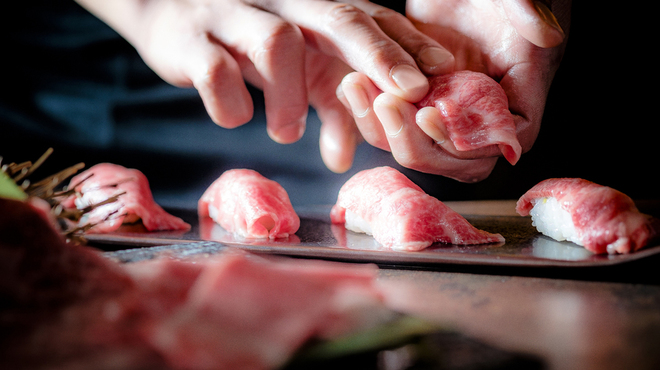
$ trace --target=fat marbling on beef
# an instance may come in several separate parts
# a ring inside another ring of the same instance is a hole
[[[286,191],[280,184],[263,176],[254,170],[244,169],[233,169],[225,172],[208,187],[198,202],[198,212],[201,217],[210,217],[228,231],[249,238],[284,238],[294,234],[300,226],[300,220],[293,207]]]
[[[429,83],[431,87],[427,95],[416,105],[420,108],[430,106],[437,107],[450,139],[458,151],[468,151],[494,145],[498,145],[503,155],[511,164],[515,164],[521,156],[522,148],[517,138],[515,123],[508,107],[508,100],[505,92],[500,85],[486,74],[467,70],[431,77]]]
[[[436,242],[464,245],[504,242],[504,238],[498,234],[494,234],[475,228],[462,216],[437,199],[427,194],[418,186],[396,169],[384,166],[358,172],[345,183],[340,189],[337,202],[331,210],[331,219],[333,223],[345,225],[346,229],[371,234],[386,249],[413,251],[421,250]]]
[[[569,229],[559,239],[570,240],[595,253],[630,253],[644,247],[655,234],[653,220],[650,216],[640,213],[632,199],[620,191],[579,178],[552,178],[540,182],[527,191],[517,202],[516,211],[523,216],[533,214],[532,218],[537,228],[543,231],[547,228],[558,229]],[[549,204],[557,204],[559,209],[541,209]]]
[[[76,207],[80,209],[102,202],[111,197],[123,193],[117,201],[97,207],[87,214],[81,222],[85,224],[96,224],[88,231],[92,233],[105,233],[115,231],[124,223],[140,220],[148,231],[167,230],[190,230],[190,225],[181,219],[170,214],[156,203],[152,195],[148,180],[142,172],[136,169],[129,169],[117,164],[107,163],[100,163],[73,177],[69,186],[75,188],[77,195],[71,197],[62,203],[67,207]]]

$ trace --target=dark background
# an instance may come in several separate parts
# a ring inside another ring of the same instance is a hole
[[[252,168],[281,183],[287,190],[294,204],[329,204],[334,202],[339,188],[354,172],[378,165],[396,165],[389,154],[364,144],[359,149],[354,167],[347,174],[335,174],[325,168],[318,152],[319,121],[314,112],[310,112],[307,132],[300,142],[285,146],[274,143],[266,135],[261,93],[253,91],[257,112],[252,122],[238,129],[228,130],[217,127],[209,120],[195,91],[168,86],[144,65],[131,47],[110,29],[70,1],[52,0],[10,5],[0,39],[8,52],[3,59],[4,86],[0,94],[0,153],[6,161],[36,160],[49,146],[56,151],[35,178],[81,161],[88,167],[98,162],[108,161],[139,169],[149,177],[156,200],[168,207],[194,207],[205,188],[226,169],[241,167]],[[635,199],[658,199],[656,182],[658,162],[656,124],[657,73],[653,67],[652,33],[642,28],[638,9],[600,5],[600,9],[579,1],[573,4],[571,31],[564,60],[555,78],[548,100],[539,138],[533,148],[513,167],[501,159],[490,178],[476,184],[465,184],[444,178],[401,169],[428,192],[442,200],[483,199],[516,199],[537,182],[550,177],[580,177],[619,189]]]

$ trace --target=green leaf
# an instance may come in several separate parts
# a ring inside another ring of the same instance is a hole
[[[19,200],[27,200],[28,196],[19,186],[15,184],[13,180],[4,172],[0,172],[0,197]]]
[[[399,345],[414,338],[437,331],[442,329],[437,325],[415,317],[407,316],[403,316],[393,321],[380,325],[369,330],[363,331],[349,336],[333,340],[319,343],[305,349],[298,355],[298,359],[311,360],[317,360],[333,358]]]

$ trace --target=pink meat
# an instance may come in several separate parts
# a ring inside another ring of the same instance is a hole
[[[504,156],[511,164],[515,164],[520,158],[522,150],[516,135],[516,127],[511,113],[508,108],[508,99],[502,87],[490,77],[482,73],[470,71],[460,71],[454,73],[436,76],[429,79],[431,88],[427,96],[417,103],[418,108],[433,106],[438,109],[445,125],[450,139],[458,151],[469,151],[493,145],[498,145]]]
[[[305,261],[269,260],[243,253],[230,252],[220,257],[196,263],[204,263],[200,274],[192,283],[184,303],[163,317],[159,317],[144,330],[146,338],[166,359],[174,368],[197,369],[274,369],[284,364],[298,348],[310,339],[345,334],[356,327],[356,312],[363,312],[358,318],[374,316],[382,303],[382,298],[375,285],[375,266],[349,266],[317,261]],[[169,298],[160,285],[167,285],[168,274],[159,279],[149,279],[149,283],[155,286],[154,294],[156,303]],[[153,261],[130,266],[135,271],[157,267]],[[168,264],[191,264],[184,261],[167,261]],[[160,310],[160,304],[152,304]],[[183,269],[179,265],[175,270]]]
[[[210,217],[228,231],[249,238],[284,238],[295,233],[300,225],[300,220],[294,209],[284,188],[275,181],[267,179],[256,171],[245,169],[233,169],[225,172],[207,189],[198,202],[198,214],[203,217]]]
[[[383,294],[377,281],[377,267],[373,265],[352,265],[333,262],[261,257],[234,249],[214,256],[201,256],[178,259],[165,256],[140,262],[120,264],[87,247],[67,244],[41,213],[24,202],[0,199],[0,285],[5,299],[0,326],[7,339],[0,351],[3,365],[8,368],[159,369],[272,369],[280,367],[307,341],[313,338],[334,338],[375,323],[392,312],[385,307]]]
[[[397,250],[416,251],[421,250],[436,242],[464,245],[503,242],[504,238],[498,234],[493,234],[475,228],[464,218],[437,199],[427,194],[400,172],[390,167],[379,167],[373,169],[361,171],[348,180],[339,191],[337,203],[331,210],[331,219],[333,223],[346,224],[346,212],[350,211],[368,223],[374,238],[385,248]],[[347,224],[347,229],[352,226]]]
[[[8,369],[81,368],[91,369],[112,368],[112,363],[121,363],[125,369],[163,368],[164,364],[157,353],[140,337],[134,321],[140,314],[139,301],[125,299],[136,291],[136,284],[123,270],[121,266],[103,257],[97,250],[83,246],[67,244],[48,220],[28,203],[0,199],[0,287],[3,297],[1,332],[4,340],[0,351],[3,367]]]
[[[140,218],[147,231],[168,230],[190,230],[190,225],[181,219],[170,214],[157,204],[153,198],[146,175],[135,169],[128,169],[119,165],[108,163],[102,163],[94,166],[72,178],[69,186],[76,186],[75,190],[79,193],[76,197],[71,197],[64,202],[65,207],[76,207],[81,209],[90,205],[99,203],[117,194],[123,193],[116,202],[101,206],[88,213],[84,222],[96,225],[87,232],[91,233],[108,233],[116,230],[125,222],[133,222]],[[87,179],[83,183],[77,186],[83,179]]]
[[[556,198],[562,208],[570,214],[581,243],[586,249],[596,253],[629,253],[640,249],[645,246],[654,234],[651,224],[651,218],[639,212],[632,199],[620,191],[579,178],[552,178],[540,182],[525,193],[517,202],[516,211],[523,216],[529,215],[535,200],[550,197]]]

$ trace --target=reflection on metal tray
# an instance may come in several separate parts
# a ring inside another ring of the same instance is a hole
[[[330,206],[310,206],[296,208],[301,220],[301,227],[296,234],[285,239],[269,240],[250,240],[232,235],[208,218],[199,218],[194,211],[171,211],[193,225],[189,232],[147,232],[141,224],[123,226],[116,232],[108,234],[88,235],[89,242],[106,250],[110,247],[117,249],[162,246],[170,246],[169,252],[185,253],[185,249],[206,249],[209,253],[231,246],[259,253],[330,259],[348,261],[411,265],[449,264],[540,267],[554,267],[607,266],[635,260],[660,253],[660,245],[655,245],[631,254],[621,255],[596,255],[570,242],[558,242],[538,233],[528,217],[464,214],[465,218],[476,227],[491,232],[503,234],[506,243],[466,246],[450,245],[437,243],[424,250],[416,252],[377,251],[378,243],[370,236],[352,232],[331,223],[329,218]],[[144,253],[153,253],[159,248],[151,248]]]

